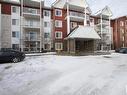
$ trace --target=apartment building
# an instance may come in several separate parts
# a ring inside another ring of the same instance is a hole
[[[127,16],[123,16],[121,17],[120,17],[113,19],[111,24],[113,28],[113,41],[114,45],[113,43],[113,49],[121,48],[122,47],[127,47]]]
[[[2,35],[1,38],[1,48],[11,48],[27,52],[40,52],[46,50],[44,51],[49,51],[53,48],[52,41],[52,27],[51,12],[51,8],[47,7],[45,7],[44,2],[44,1],[25,0],[20,0],[16,2],[16,1],[1,0],[0,2],[1,6],[1,14],[2,24],[0,24],[2,28],[0,28],[1,30],[0,34]]]
[[[53,14],[54,18],[53,19],[55,24],[54,25],[54,42],[55,50],[60,51],[64,50],[69,52],[72,53],[76,53],[78,51],[94,51],[95,47],[95,43],[96,39],[100,39],[99,35],[95,32],[94,27],[94,19],[90,17],[91,11],[86,1],[84,0],[65,0],[57,0],[53,5]],[[89,35],[90,34],[92,35]]]
[[[46,7],[44,3],[44,1],[26,0],[19,0],[19,2],[17,2],[9,0],[0,0],[0,48],[11,48],[27,52],[39,52],[55,50],[56,51],[67,51],[70,53],[82,52],[86,52],[98,50],[110,50],[114,46],[113,50],[114,49],[121,47],[126,47],[127,45],[126,32],[127,20],[126,16],[117,18],[112,20],[111,19],[112,13],[109,7],[106,6],[105,8],[99,11],[93,16],[89,6],[88,5],[86,1],[87,0],[57,0],[53,3],[52,7]]]

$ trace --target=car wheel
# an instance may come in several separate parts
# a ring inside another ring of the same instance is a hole
[[[16,63],[19,62],[19,58],[14,58],[13,57],[12,62]]]

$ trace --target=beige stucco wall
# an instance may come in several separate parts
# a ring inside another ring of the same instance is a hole
[[[1,48],[11,48],[11,16],[9,15],[2,14],[1,17],[1,23],[2,21],[1,26],[1,36],[2,34],[1,39]]]

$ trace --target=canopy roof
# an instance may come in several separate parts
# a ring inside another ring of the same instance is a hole
[[[78,38],[81,39],[79,38],[84,39],[102,39],[100,37],[94,29],[93,27],[87,26],[80,26],[78,27],[73,31],[70,33],[66,39],[73,39]]]

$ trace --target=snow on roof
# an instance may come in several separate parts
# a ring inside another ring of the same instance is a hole
[[[79,38],[88,39],[102,39],[100,37],[94,29],[93,27],[87,26],[80,26],[77,28],[72,32],[68,35],[67,39]]]
[[[69,1],[67,2],[71,5],[82,7],[86,8],[84,7],[88,7],[88,5],[86,1],[86,0],[56,0],[53,5],[55,7],[59,8],[63,8],[65,5],[67,1]]]
[[[100,14],[105,15],[111,17],[112,16],[112,12],[108,6],[106,6],[101,10],[100,10],[96,13],[97,15]]]

